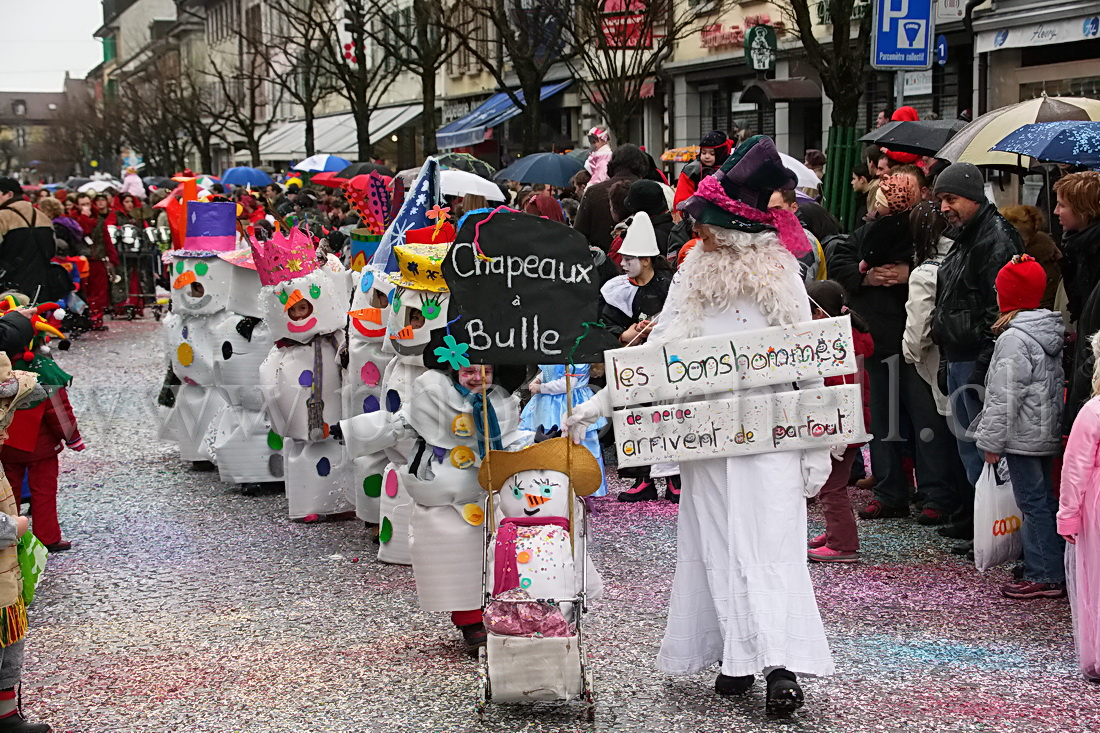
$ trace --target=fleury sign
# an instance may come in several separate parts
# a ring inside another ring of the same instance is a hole
[[[867,441],[859,385],[777,390],[773,392],[740,394],[741,389],[786,385],[805,380],[849,374],[858,370],[848,316],[716,337],[709,337],[609,351],[605,356],[609,394],[616,409],[613,416],[620,467],[851,444]],[[672,404],[647,404],[662,401]]]

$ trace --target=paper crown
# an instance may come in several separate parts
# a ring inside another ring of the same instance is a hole
[[[187,203],[187,224],[183,250],[174,254],[185,256],[190,252],[201,253],[229,252],[236,249],[237,233],[236,224],[237,204],[232,202],[205,202],[193,201]]]
[[[254,262],[262,285],[267,286],[303,277],[319,268],[315,247],[311,238],[298,228],[291,228],[289,236],[279,231],[271,239],[265,242],[251,241],[251,248]]]
[[[394,246],[394,253],[398,262],[399,272],[390,276],[390,280],[397,286],[421,291],[444,292],[449,289],[443,277],[441,267],[449,246],[449,241],[439,243],[412,243]]]

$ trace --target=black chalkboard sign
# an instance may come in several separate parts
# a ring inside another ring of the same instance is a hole
[[[618,339],[596,324],[600,299],[598,275],[585,237],[569,227],[551,220],[500,208],[491,213],[471,215],[463,222],[442,266],[451,294],[451,317],[460,317],[450,328],[458,341],[469,344],[468,356],[472,363],[497,364],[568,364],[573,351],[573,363],[603,362],[603,351],[619,347]]]

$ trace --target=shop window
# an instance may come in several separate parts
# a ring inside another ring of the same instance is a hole
[[[1043,94],[1052,96],[1086,97],[1100,100],[1100,76],[1090,76],[1071,79],[1053,80],[1020,85],[1020,102],[1039,97]]]

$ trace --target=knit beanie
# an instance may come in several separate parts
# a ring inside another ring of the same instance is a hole
[[[984,180],[980,171],[976,166],[970,163],[954,163],[941,172],[935,181],[934,194],[953,194],[980,203],[987,202]]]
[[[641,179],[631,183],[624,204],[626,209],[632,214],[644,211],[651,217],[659,216],[669,210],[664,191],[660,183],[646,179]]]
[[[1017,310],[1031,310],[1039,307],[1047,285],[1047,276],[1042,266],[1030,255],[1017,255],[1000,270],[996,278],[996,287],[999,309],[1002,314]]]

